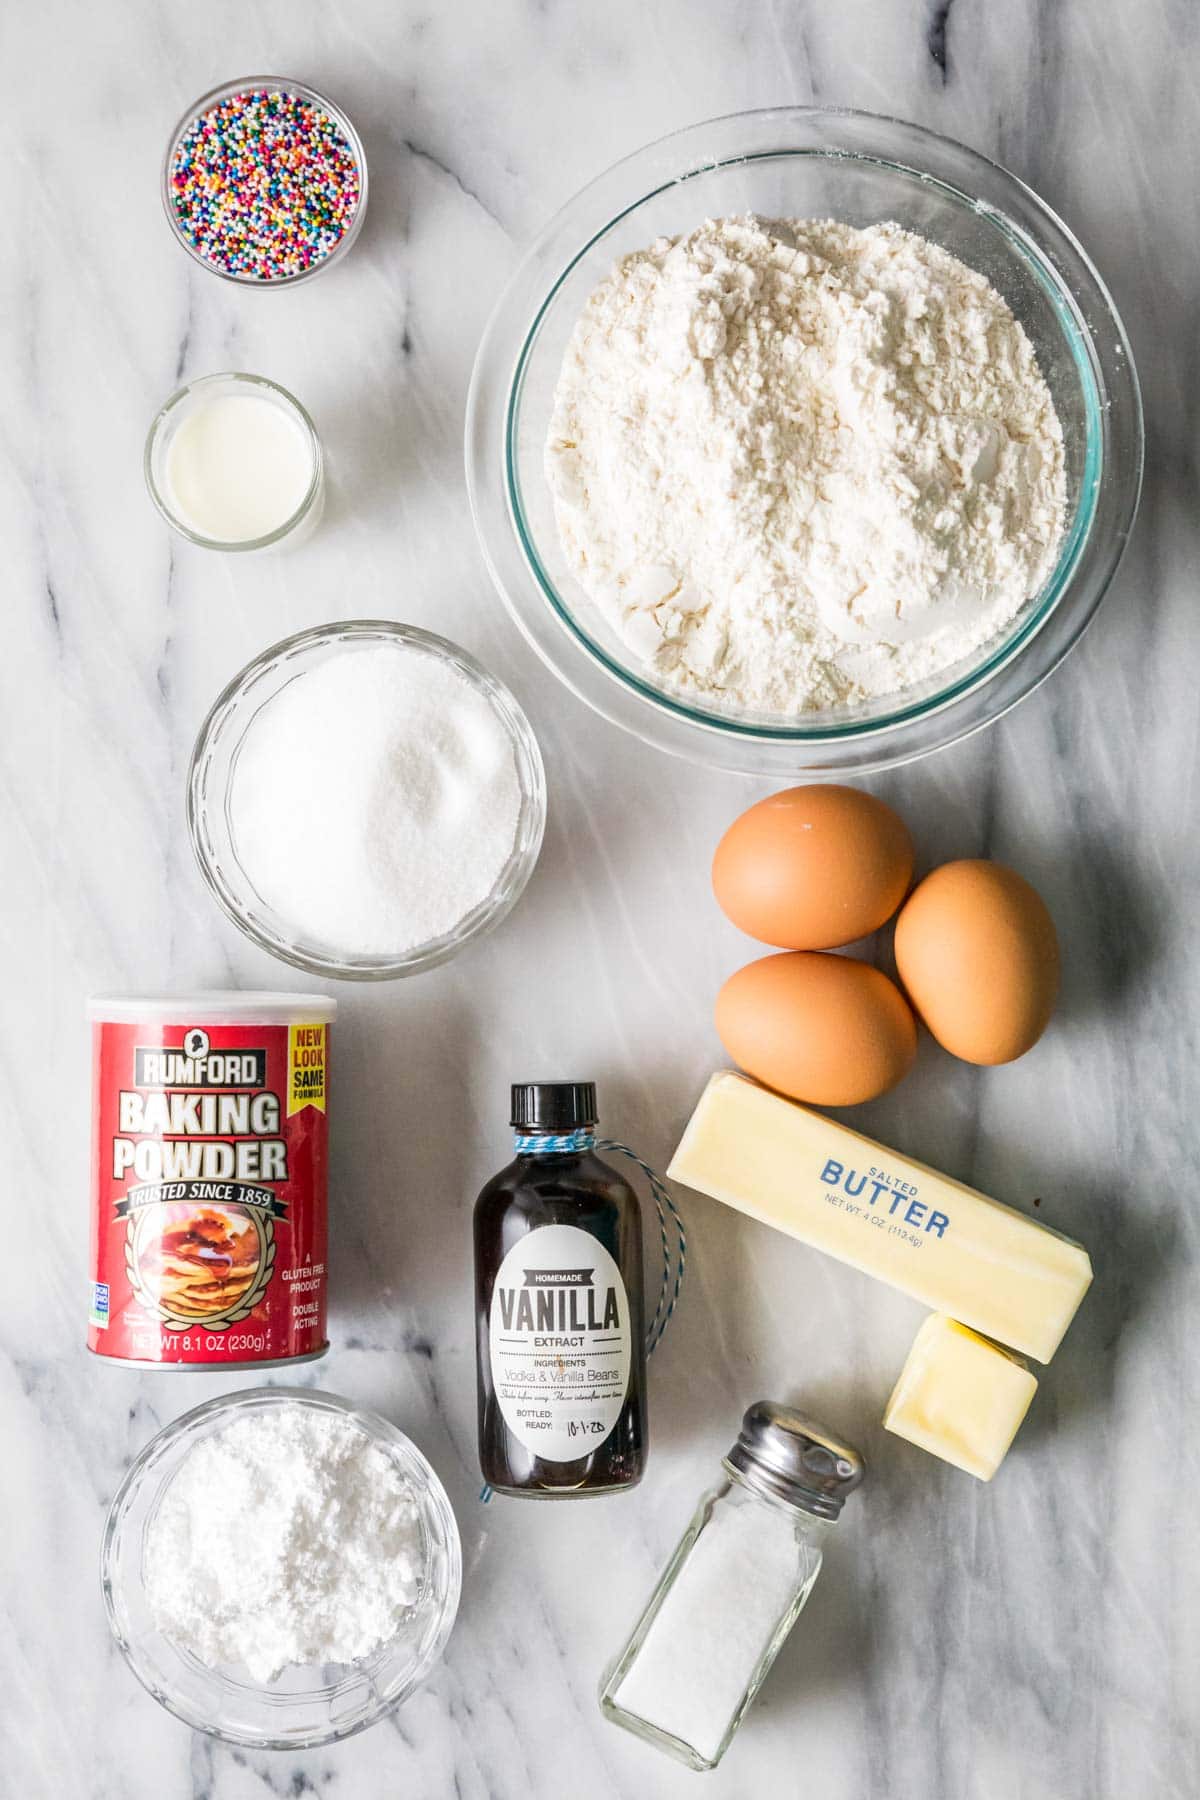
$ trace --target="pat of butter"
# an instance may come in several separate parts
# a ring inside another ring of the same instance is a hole
[[[669,1167],[671,1177],[890,1284],[925,1304],[1045,1363],[1052,1358],[1092,1279],[1090,1259],[1080,1246],[1016,1211],[729,1071],[711,1078]]]
[[[1035,1394],[1038,1382],[1022,1361],[947,1316],[933,1313],[921,1326],[888,1404],[883,1423],[887,1429],[983,1481],[991,1480],[1008,1450]]]

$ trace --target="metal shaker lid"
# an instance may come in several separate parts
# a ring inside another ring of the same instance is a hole
[[[863,1481],[867,1469],[860,1453],[813,1419],[785,1405],[758,1400],[745,1412],[738,1439],[725,1460],[750,1486],[820,1518],[837,1520],[847,1495]]]

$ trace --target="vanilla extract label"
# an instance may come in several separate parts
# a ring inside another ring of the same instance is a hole
[[[525,1269],[524,1287],[519,1290],[497,1284],[497,1297],[503,1329],[510,1331],[573,1333],[620,1330],[620,1309],[616,1289],[610,1286],[601,1296],[593,1282],[593,1271],[559,1271],[543,1269]]]
[[[631,1337],[628,1298],[618,1265],[603,1244],[576,1226],[547,1225],[529,1232],[506,1255],[498,1272],[492,1294],[489,1336],[494,1391],[507,1427],[526,1448],[545,1461],[573,1462],[597,1449],[611,1433],[625,1404],[631,1365]]]

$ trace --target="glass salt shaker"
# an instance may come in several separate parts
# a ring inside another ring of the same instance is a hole
[[[824,1534],[840,1513],[846,1497],[865,1477],[862,1455],[811,1419],[789,1407],[760,1400],[746,1411],[737,1442],[722,1463],[723,1480],[703,1497],[628,1642],[603,1679],[599,1699],[605,1716],[699,1771],[716,1767],[810,1594],[822,1564]]]

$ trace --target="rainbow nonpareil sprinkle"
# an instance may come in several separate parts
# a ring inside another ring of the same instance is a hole
[[[283,282],[305,274],[328,258],[353,224],[362,199],[362,177],[358,157],[342,126],[318,103],[285,88],[253,87],[223,98],[193,118],[176,140],[169,177],[173,217],[183,240],[202,260],[224,275],[261,282]]]

